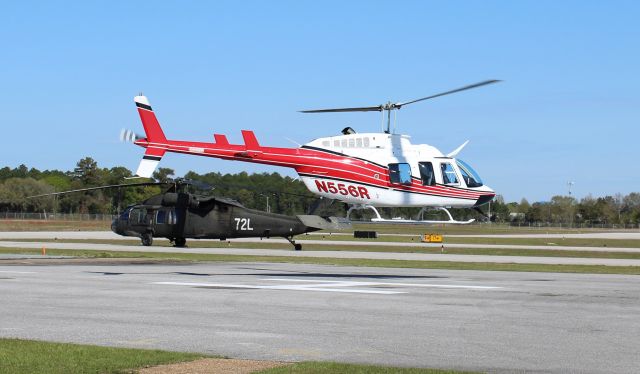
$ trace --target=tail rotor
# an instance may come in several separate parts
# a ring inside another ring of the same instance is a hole
[[[136,141],[144,138],[145,137],[136,133],[132,130],[126,129],[123,128],[120,133],[120,134],[119,138],[121,142],[126,143],[133,143]]]

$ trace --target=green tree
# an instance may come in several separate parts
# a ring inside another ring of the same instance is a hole
[[[154,179],[158,182],[165,183],[174,181],[173,180],[172,176],[173,177],[175,173],[174,169],[168,168],[159,168],[153,173],[152,178]]]

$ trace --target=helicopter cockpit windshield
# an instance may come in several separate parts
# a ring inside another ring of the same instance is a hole
[[[470,188],[483,186],[483,183],[478,174],[473,168],[463,161],[457,158],[456,162],[462,175],[462,177],[468,187]]]
[[[129,219],[129,215],[131,211],[133,208],[133,206],[129,206],[122,212],[118,218],[119,220],[124,221],[128,221]]]

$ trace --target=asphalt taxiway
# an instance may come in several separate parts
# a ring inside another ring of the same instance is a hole
[[[302,244],[319,244],[344,246],[343,251],[328,250],[298,251],[278,249],[244,248],[198,248],[196,244],[191,248],[175,248],[167,246],[168,241],[162,239],[155,241],[165,245],[146,247],[139,245],[64,242],[70,239],[107,240],[124,238],[110,232],[0,232],[0,247],[40,249],[44,247],[52,249],[90,250],[103,251],[162,252],[166,253],[173,252],[211,254],[248,255],[260,256],[309,257],[364,259],[467,262],[507,263],[530,264],[577,265],[632,266],[640,266],[640,259],[612,258],[593,258],[550,256],[514,256],[466,254],[428,253],[394,252],[346,250],[346,248],[357,246],[418,248],[423,247],[427,248],[431,247],[440,248],[442,244],[422,243],[367,242],[305,239],[296,241]],[[510,245],[476,244],[447,244],[442,248],[484,248],[541,249],[562,251],[611,252],[640,253],[640,248],[586,247]],[[287,243],[284,239],[272,238],[274,239],[247,238],[231,240],[237,242]],[[13,241],[9,239],[19,239],[31,241]]]
[[[640,276],[460,271],[340,267],[294,264],[236,263],[208,263],[183,265],[82,265],[0,266],[0,336],[118,346],[152,348],[220,354],[238,358],[281,360],[328,360],[401,366],[434,367],[507,373],[521,372],[560,373],[637,373],[640,336]]]

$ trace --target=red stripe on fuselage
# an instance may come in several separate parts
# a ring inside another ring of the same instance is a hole
[[[352,181],[356,183],[364,183],[382,188],[391,188],[402,191],[457,198],[474,199],[489,194],[462,188],[438,185],[434,186],[423,186],[417,178],[412,178],[412,185],[398,185],[389,183],[388,169],[375,164],[347,155],[338,155],[313,149],[297,148],[259,147],[260,154],[252,154],[245,145],[222,144],[200,142],[174,141],[161,142],[147,142],[144,140],[134,143],[143,147],[162,149],[172,152],[197,155],[232,160],[273,165],[293,168],[299,173],[317,175],[318,178],[331,177]]]

